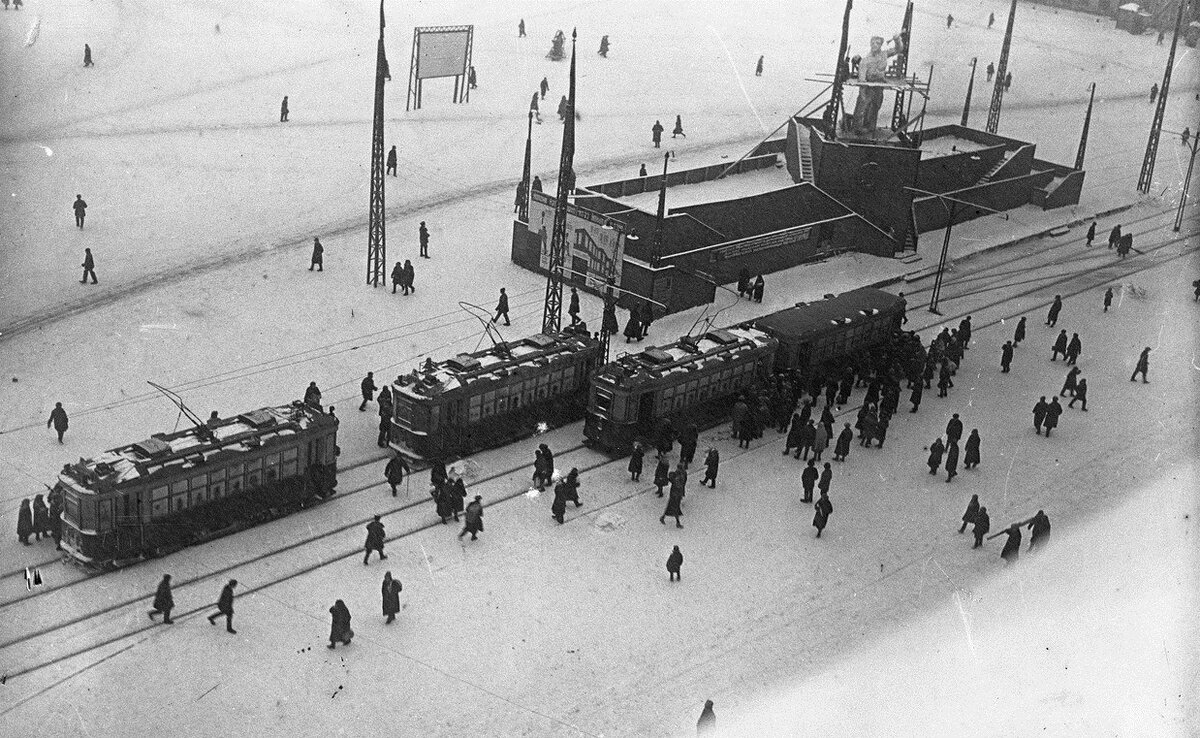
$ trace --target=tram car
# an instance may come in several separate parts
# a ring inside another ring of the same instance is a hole
[[[515,341],[499,343],[492,348],[436,362],[428,359],[420,369],[399,377],[391,386],[393,408],[389,436],[392,448],[411,458],[442,458],[460,456],[527,437],[539,430],[577,421],[585,410],[589,377],[599,362],[601,344],[581,325],[553,335],[538,334]]]
[[[762,330],[737,326],[709,332],[697,337],[684,337],[672,344],[623,355],[603,367],[593,376],[584,428],[585,443],[619,455],[629,452],[635,439],[649,437],[667,420],[678,429],[684,419],[706,425],[728,415],[739,393],[764,384],[771,375],[779,342]]]
[[[333,494],[336,484],[337,418],[298,401],[286,406],[263,408],[228,418],[214,417],[202,425],[168,434],[155,434],[149,438],[64,467],[51,494],[62,497],[63,548],[79,563],[104,567],[137,558],[151,556],[223,535],[288,513]]]

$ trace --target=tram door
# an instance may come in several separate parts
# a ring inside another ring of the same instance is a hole
[[[637,426],[638,430],[644,433],[651,431],[654,427],[655,413],[655,394],[652,392],[646,392],[639,398],[638,405]]]

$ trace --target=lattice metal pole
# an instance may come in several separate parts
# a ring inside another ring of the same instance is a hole
[[[842,104],[844,83],[849,71],[844,62],[848,47],[848,39],[850,19],[853,0],[847,0],[844,14],[843,25],[830,100],[824,112],[823,120],[828,138],[834,141],[837,137],[837,131]]]
[[[1000,57],[996,70],[995,83],[987,120],[986,132],[995,134],[998,130],[1002,101],[1005,89],[1004,84],[1007,73],[1007,66],[1017,5],[1017,0],[1012,0]]]
[[[367,264],[366,282],[374,287],[379,287],[381,280],[386,287],[387,277],[385,235],[385,207],[384,184],[385,179],[384,128],[384,85],[388,72],[384,41],[384,29],[385,25],[383,0],[380,0],[379,35],[377,50],[372,142]]]
[[[977,57],[973,57],[971,67],[971,71],[961,119],[961,126],[967,127],[968,123],[975,73],[976,73]]]
[[[577,34],[573,29],[572,38],[572,50],[569,77],[569,90],[562,143],[553,229],[549,252],[548,267],[549,271],[546,288],[542,332],[548,335],[558,333],[561,329],[563,278],[562,270],[568,248],[566,221],[568,199],[574,184],[573,162],[574,148],[575,113],[576,59],[575,47]]]
[[[1095,89],[1096,85],[1092,83],[1090,91],[1089,102],[1086,112],[1076,159],[1074,167],[1077,170],[1082,170],[1083,168],[1093,106]]]
[[[531,181],[531,152],[532,128],[534,113],[532,106],[528,113],[528,120],[527,139],[525,148],[523,172],[517,194],[516,211],[521,222],[527,223],[529,206]]]
[[[897,55],[894,65],[895,73],[903,80],[907,80],[907,67],[909,51],[911,47],[911,31],[913,11],[913,4],[911,0],[907,3],[901,33],[903,44],[903,48]],[[906,92],[902,87],[896,94],[891,123],[891,130],[900,130],[906,122],[905,106]]]
[[[1144,194],[1150,193],[1153,172],[1167,101],[1167,95],[1171,78],[1173,64],[1181,27],[1184,11],[1187,4],[1186,0],[1179,0],[1179,6],[1170,49],[1162,83],[1159,94],[1138,183],[1138,191]]]

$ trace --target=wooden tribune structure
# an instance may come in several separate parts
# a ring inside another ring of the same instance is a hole
[[[453,103],[469,102],[469,86],[467,76],[472,61],[473,39],[473,25],[449,26],[414,27],[409,79],[405,110],[421,109],[423,86],[423,81],[427,79],[454,77]]]

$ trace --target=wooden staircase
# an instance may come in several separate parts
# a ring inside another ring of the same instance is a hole
[[[985,184],[991,182],[992,178],[1008,163],[1013,156],[1014,152],[1006,150],[1001,158],[995,166],[994,166],[979,179],[979,184]]]
[[[810,129],[806,126],[801,125],[797,127],[797,137],[798,151],[800,160],[801,176],[804,181],[815,183],[815,176],[810,138]]]

